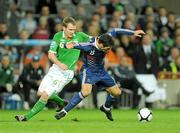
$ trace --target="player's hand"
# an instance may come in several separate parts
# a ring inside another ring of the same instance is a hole
[[[141,36],[145,35],[145,32],[142,30],[137,30],[134,32],[134,36],[139,37],[143,37]]]
[[[60,63],[58,66],[63,70],[68,70],[68,66],[66,64]]]
[[[70,49],[74,48],[74,44],[76,43],[72,42],[71,43],[67,43],[66,46],[69,50]]]

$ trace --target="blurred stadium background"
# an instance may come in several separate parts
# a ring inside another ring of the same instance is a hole
[[[62,20],[67,16],[73,16],[77,21],[77,31],[82,31],[92,36],[97,36],[114,28],[125,28],[133,30],[141,29],[148,33],[142,38],[136,38],[132,36],[118,35],[114,40],[114,46],[112,50],[108,52],[105,61],[105,66],[114,78],[123,88],[123,93],[119,98],[118,102],[114,106],[117,110],[124,109],[137,109],[145,106],[154,109],[160,109],[165,110],[180,107],[180,14],[180,0],[173,0],[169,1],[161,0],[0,0],[0,110],[1,115],[0,120],[1,121],[11,118],[8,115],[4,118],[2,114],[11,114],[17,112],[5,111],[2,110],[27,110],[37,101],[36,92],[39,84],[42,78],[52,63],[48,61],[47,52],[52,38],[55,33],[62,30]],[[94,109],[99,107],[104,101],[106,97],[106,92],[99,92],[95,85],[92,95],[79,104],[77,108]],[[72,95],[80,90],[80,83],[78,73],[82,65],[81,58],[77,64],[75,77],[70,84],[65,87],[64,91],[60,93],[60,96],[66,99],[70,99]],[[48,103],[47,110],[55,107],[54,103]],[[116,129],[114,132],[118,132]]]

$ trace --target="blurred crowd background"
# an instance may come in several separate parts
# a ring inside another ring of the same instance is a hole
[[[136,74],[153,74],[158,80],[165,79],[175,80],[180,79],[180,19],[177,13],[173,12],[165,7],[153,5],[151,0],[0,0],[0,39],[22,39],[20,40],[36,39],[51,40],[55,33],[62,30],[62,20],[67,16],[71,16],[75,18],[77,22],[77,31],[82,31],[92,36],[97,36],[103,33],[105,33],[115,28],[124,28],[134,30],[142,29],[147,33],[141,38],[137,38],[133,36],[119,35],[114,39],[114,46],[112,50],[108,52],[105,61],[105,66],[120,85],[124,88],[128,89],[133,92],[133,103],[132,108],[136,108],[138,105],[141,98],[138,91],[140,87],[144,95],[149,96],[151,92],[146,91],[141,83],[136,79]],[[23,44],[19,45],[7,45],[0,43],[0,80],[1,108],[5,109],[4,100],[12,94],[19,94],[13,97],[19,97],[25,101],[22,108],[27,109],[34,103],[36,97],[31,97],[32,93],[36,92],[40,83],[42,78],[49,68],[51,64],[47,57],[49,45],[43,46],[38,45],[31,46]],[[81,58],[77,64],[77,66],[75,77],[69,85],[64,90],[60,95],[63,97],[66,92],[74,92],[80,90],[81,85],[79,80],[78,73],[82,65]],[[97,97],[98,89],[93,89],[93,98],[94,107],[97,107]]]

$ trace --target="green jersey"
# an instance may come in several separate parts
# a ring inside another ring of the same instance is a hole
[[[69,49],[65,48],[66,43],[75,42],[86,42],[90,40],[90,37],[86,34],[82,32],[75,32],[73,37],[71,38],[73,39],[67,40],[64,36],[64,32],[62,31],[60,32],[59,32],[54,35],[53,40],[50,46],[49,52],[52,52],[56,54],[58,60],[63,63],[67,65],[69,70],[74,70],[75,65],[78,60],[80,54],[80,50],[74,49]]]

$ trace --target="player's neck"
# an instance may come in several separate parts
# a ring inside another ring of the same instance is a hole
[[[63,38],[65,38],[67,40],[71,40],[73,38],[68,36],[63,32]]]
[[[73,38],[71,37],[66,37],[67,40],[71,40]]]

